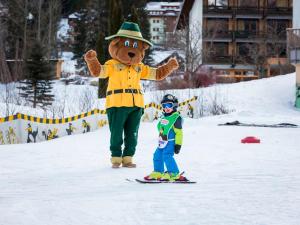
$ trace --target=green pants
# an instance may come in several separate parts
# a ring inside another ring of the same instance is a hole
[[[111,131],[110,143],[111,157],[119,157],[132,156],[135,154],[136,144],[137,146],[138,131],[141,118],[143,114],[143,108],[137,107],[114,107],[106,109],[107,113],[109,125],[110,133]],[[123,135],[124,131],[124,150],[122,153]]]

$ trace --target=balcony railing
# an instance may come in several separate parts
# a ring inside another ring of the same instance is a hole
[[[251,40],[263,39],[265,37],[264,33],[257,31],[240,30],[239,31],[235,31],[234,34],[234,39],[253,39]]]
[[[287,32],[273,33],[272,32],[272,31],[268,32],[254,31],[245,30],[231,31],[210,31],[204,30],[203,33],[203,37],[205,41],[209,40],[210,41],[225,40],[223,41],[229,40],[253,42],[260,42],[266,40],[264,41],[271,42],[285,42],[287,38],[286,33]]]
[[[235,15],[263,15],[263,8],[253,7],[238,7],[234,8]]]
[[[207,64],[232,64],[233,60],[233,56],[227,55],[216,55],[212,54],[214,55],[207,55],[203,58],[203,62]]]
[[[271,7],[273,8],[266,8],[264,9],[264,13],[266,16],[271,15],[277,16],[279,15],[284,16],[282,15],[286,16],[290,16],[288,15],[292,16],[292,8],[290,7],[273,7],[275,8]]]
[[[288,29],[287,32],[287,46],[289,59],[290,63],[295,64],[300,64],[300,29]]]
[[[204,6],[203,11],[204,15],[206,14],[210,14],[222,15],[226,14],[239,15],[259,15],[266,16],[270,15],[283,16],[291,16],[292,14],[292,7],[240,7],[220,6]]]
[[[281,32],[277,34],[276,33],[272,33],[272,31],[267,33],[266,32],[266,36],[267,40],[272,42],[273,41],[285,41],[287,40],[287,36],[286,32]]]
[[[250,56],[244,55],[236,55],[234,58],[234,64],[254,64],[255,62],[255,58]]]
[[[206,14],[232,14],[233,12],[233,8],[226,6],[205,6],[203,9],[203,13]]]
[[[212,40],[219,39],[228,39],[232,40],[232,31],[222,30],[204,30],[203,33],[203,38]]]

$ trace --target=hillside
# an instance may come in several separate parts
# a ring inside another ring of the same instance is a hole
[[[293,108],[294,88],[294,74],[274,78],[236,84],[222,85],[201,90],[174,91],[182,100],[197,93],[207,99],[217,89],[218,96],[222,96],[225,105],[234,112],[226,115],[202,117],[198,119],[184,119],[184,142],[182,150],[176,157],[181,171],[185,171],[185,176],[198,182],[190,185],[174,184],[144,185],[126,179],[140,178],[152,171],[152,157],[157,141],[156,123],[141,123],[139,141],[135,159],[138,166],[136,169],[111,169],[109,159],[109,131],[107,126],[92,133],[65,137],[51,141],[34,144],[6,145],[0,147],[0,224],[7,225],[70,225],[97,225],[101,224],[112,225],[122,224],[135,225],[163,225],[167,224],[178,225],[263,225],[299,225],[300,211],[300,175],[299,128],[273,128],[218,126],[219,123],[237,120],[254,123],[273,123],[290,122],[300,125],[300,112]],[[241,144],[240,140],[246,136],[255,136],[261,138],[261,144]],[[146,97],[148,101],[162,93],[147,93]]]

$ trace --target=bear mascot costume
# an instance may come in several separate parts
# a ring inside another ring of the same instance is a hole
[[[164,65],[154,68],[143,64],[142,61],[145,55],[145,51],[153,44],[143,38],[138,24],[130,22],[124,22],[118,32],[114,35],[104,38],[111,41],[109,47],[109,52],[112,59],[109,60],[102,66],[97,59],[97,53],[93,50],[89,50],[84,57],[92,76],[103,78],[108,78],[108,85],[106,95],[106,109],[111,136],[110,139],[111,163],[113,168],[118,168],[122,165],[124,167],[132,168],[136,167],[132,159],[135,153],[137,143],[139,124],[144,111],[144,99],[140,84],[140,80],[162,80],[179,67],[176,59],[172,58]],[[122,151],[122,145],[124,141],[124,148]]]

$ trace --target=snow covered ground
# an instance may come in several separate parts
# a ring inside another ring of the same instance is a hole
[[[86,134],[66,137],[47,142],[32,144],[12,145],[0,146],[0,225],[70,225],[97,225],[101,224],[112,225],[124,224],[133,225],[163,225],[167,224],[178,225],[300,225],[300,150],[299,128],[224,127],[217,124],[235,120],[254,123],[277,123],[288,122],[300,125],[300,112],[293,108],[294,94],[294,74],[256,81],[221,86],[220,93],[226,95],[227,106],[235,111],[231,114],[197,119],[185,119],[184,128],[184,143],[181,153],[175,157],[181,169],[189,179],[197,181],[197,184],[158,184],[146,185],[128,181],[126,179],[140,178],[152,171],[152,155],[157,143],[156,123],[141,123],[139,139],[135,160],[138,165],[137,169],[111,169],[109,159],[109,132],[108,127]],[[262,144],[241,144],[240,140],[246,136],[257,136],[262,140]],[[180,98],[188,98],[187,93],[176,91]],[[201,90],[192,90],[196,93]]]

